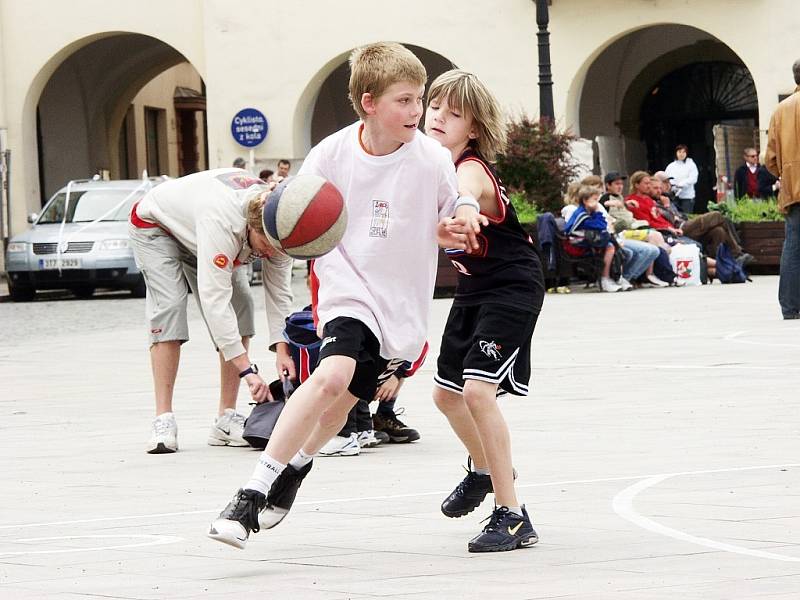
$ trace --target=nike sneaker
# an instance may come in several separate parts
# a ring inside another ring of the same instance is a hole
[[[371,448],[379,445],[382,442],[377,437],[374,430],[367,430],[365,431],[358,432],[357,437],[357,441],[361,449],[362,448]]]
[[[285,518],[292,506],[302,481],[311,470],[314,461],[312,461],[297,471],[292,465],[287,465],[272,485],[267,495],[265,507],[260,511],[258,519],[260,527],[267,529],[273,528]]]
[[[496,507],[488,519],[488,523],[480,534],[471,540],[468,545],[468,552],[493,552],[508,551],[533,545],[538,542],[538,536],[531,523],[526,509],[522,505],[522,516],[512,512],[505,506]]]
[[[209,433],[208,444],[212,446],[227,446],[246,447],[250,444],[242,437],[246,418],[245,416],[230,408],[225,410],[224,413],[216,418]]]
[[[146,452],[152,454],[158,454],[173,453],[178,450],[177,435],[177,424],[173,413],[170,412],[159,415],[153,420],[151,436],[148,442]]]
[[[250,489],[240,489],[231,501],[212,523],[208,535],[211,539],[230,545],[239,549],[244,549],[251,532],[257,533],[260,529],[258,515],[266,504],[266,496],[260,492]]]
[[[334,457],[335,456],[357,456],[360,452],[361,446],[359,445],[357,433],[354,433],[349,436],[335,436],[328,441],[317,453],[318,456]]]

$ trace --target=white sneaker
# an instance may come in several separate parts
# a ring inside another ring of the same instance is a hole
[[[374,430],[365,430],[367,431],[362,431],[357,434],[357,442],[361,448],[369,448],[377,446],[382,442],[375,435]]]
[[[242,436],[246,417],[229,408],[225,410],[223,415],[216,417],[209,434],[208,440],[208,444],[212,446],[229,446],[244,447],[249,446],[248,442],[244,440]]]
[[[625,278],[621,276],[620,277],[617,281],[617,284],[621,286],[621,291],[627,291],[632,290],[634,286]]]
[[[177,425],[173,413],[169,412],[157,416],[153,421],[152,426],[152,432],[147,447],[147,453],[156,454],[174,453],[178,450],[177,435]]]
[[[360,448],[356,434],[354,432],[350,437],[339,436],[335,436],[324,445],[318,452],[318,456],[355,456],[359,454]]]
[[[656,287],[662,288],[665,287],[669,287],[669,284],[659,278],[654,274],[649,274],[646,278],[648,283]]]
[[[603,292],[618,292],[623,288],[610,278],[606,277],[602,277],[600,281],[600,287]]]

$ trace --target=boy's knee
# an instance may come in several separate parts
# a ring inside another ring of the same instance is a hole
[[[334,371],[316,371],[306,383],[311,383],[316,389],[317,394],[322,397],[332,399],[337,399],[347,390],[349,383],[349,379],[345,374]]]
[[[433,398],[434,402],[437,407],[442,413],[447,414],[463,406],[464,402],[464,396],[437,387],[434,389]]]
[[[468,380],[464,387],[463,397],[466,404],[469,409],[473,413],[484,409],[496,403],[496,386],[487,383],[474,380]]]

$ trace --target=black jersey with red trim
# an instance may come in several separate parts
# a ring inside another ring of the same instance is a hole
[[[473,305],[488,302],[503,304],[516,307],[540,309],[544,294],[544,284],[541,264],[530,237],[521,226],[515,211],[493,167],[469,147],[456,162],[456,168],[468,161],[474,161],[482,166],[493,182],[499,214],[495,217],[486,215],[490,225],[481,228],[478,238],[481,248],[471,253],[449,249],[444,251],[459,273],[454,305]]]

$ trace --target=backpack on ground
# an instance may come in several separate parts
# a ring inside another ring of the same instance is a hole
[[[721,243],[718,248],[716,258],[716,276],[722,284],[729,283],[743,283],[749,280],[747,275],[743,268],[735,259],[732,255],[730,250],[725,243]]]
[[[320,349],[322,342],[317,336],[312,313],[310,307],[306,310],[294,312],[286,319],[284,333],[295,367],[296,379],[292,381],[283,381],[277,380],[270,383],[270,391],[273,401],[256,405],[245,423],[243,437],[253,448],[264,449],[288,398],[297,386],[308,378],[318,362]]]

